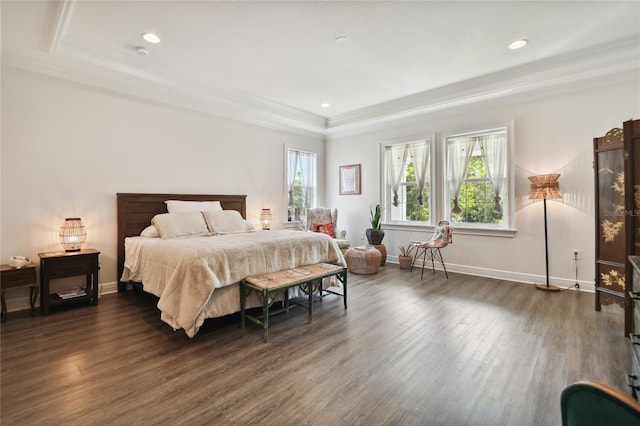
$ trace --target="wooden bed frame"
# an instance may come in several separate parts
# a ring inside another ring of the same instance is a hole
[[[156,214],[167,213],[165,200],[204,201],[220,201],[222,208],[226,210],[237,210],[245,220],[246,218],[246,195],[218,195],[196,194],[162,194],[140,193],[117,193],[117,227],[118,231],[117,242],[118,286],[118,292],[127,291],[127,282],[119,282],[124,269],[124,242],[126,237],[133,236],[138,236],[145,227],[151,224],[151,220]]]

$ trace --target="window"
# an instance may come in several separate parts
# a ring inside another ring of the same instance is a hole
[[[305,218],[307,209],[315,205],[316,189],[317,185],[316,168],[316,154],[312,152],[307,152],[294,149],[287,149],[287,167],[286,188],[287,210],[287,221],[292,222],[301,220],[301,218]]]
[[[446,151],[446,171],[445,200],[449,201],[444,207],[444,213],[453,223],[461,223],[478,226],[506,227],[508,222],[509,202],[508,196],[507,135],[507,128],[489,130],[459,135],[453,135],[445,138]]]
[[[383,146],[384,152],[384,204],[386,212],[385,217],[387,221],[399,223],[415,222],[430,223],[431,211],[431,201],[432,177],[431,162],[434,136],[430,137],[401,141]]]
[[[383,142],[381,146],[382,164],[381,180],[384,224],[389,227],[430,226],[437,224],[441,220],[449,220],[467,233],[487,235],[502,235],[513,234],[513,174],[510,168],[511,125],[502,127],[446,136],[439,139],[433,134],[426,137],[406,138]]]

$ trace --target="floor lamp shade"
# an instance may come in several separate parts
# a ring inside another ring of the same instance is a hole
[[[66,218],[60,229],[59,235],[60,241],[66,252],[80,251],[82,245],[86,239],[86,229],[81,219],[82,218]]]
[[[547,216],[547,210],[546,199],[561,199],[562,197],[559,191],[559,186],[558,179],[561,174],[547,174],[528,177],[529,181],[531,182],[530,195],[529,199],[537,200],[542,199],[544,207],[544,226],[545,248],[546,282],[546,284],[536,284],[536,288],[543,290],[554,291],[561,290],[557,287],[551,286],[549,282],[549,268],[548,245]]]
[[[543,199],[561,199],[562,197],[559,191],[559,183],[557,181],[561,174],[547,174],[543,175],[532,176],[528,178],[531,182],[530,199],[536,200]]]

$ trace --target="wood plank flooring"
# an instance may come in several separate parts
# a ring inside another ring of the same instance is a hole
[[[1,425],[224,425],[228,424],[347,425],[560,425],[560,393],[567,384],[583,379],[595,379],[627,392],[624,378],[630,367],[630,348],[623,334],[622,308],[606,306],[601,313],[593,310],[593,294],[570,291],[555,293],[536,291],[533,286],[451,273],[447,281],[442,272],[425,271],[425,278],[389,263],[377,275],[349,275],[349,309],[345,311],[340,297],[330,296],[314,306],[314,323],[308,324],[305,308],[272,318],[268,344],[263,343],[261,329],[251,324],[240,330],[238,316],[209,320],[193,340],[161,322],[155,299],[149,295],[113,294],[102,297],[98,306],[82,306],[34,318],[11,312],[1,331]]]

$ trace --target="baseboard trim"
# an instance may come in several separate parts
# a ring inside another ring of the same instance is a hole
[[[26,296],[11,298],[7,298],[7,312],[16,312],[30,309],[30,303],[28,295]],[[117,282],[110,282],[108,283],[103,283],[98,286],[99,297],[103,295],[117,292]],[[40,305],[40,298],[36,302],[36,308],[39,313]]]
[[[447,263],[447,271],[456,273],[515,282],[527,284],[533,284],[546,282],[546,277],[540,275],[526,274],[509,271],[453,264]],[[8,305],[7,312],[13,312],[31,309],[28,296],[14,298],[7,299]],[[575,280],[556,277],[550,277],[550,282],[558,287],[562,289],[571,289],[575,290]],[[117,292],[117,282],[101,283],[98,290],[100,296]],[[594,282],[578,281],[580,287],[580,291],[595,293]],[[390,263],[398,264],[397,256],[388,256],[386,261]],[[435,264],[435,270],[442,271],[441,265]],[[40,303],[38,299],[36,306],[39,307]]]
[[[485,268],[446,263],[447,271],[462,274],[482,277],[509,281],[527,284],[534,284],[546,282],[546,277],[541,275],[527,274],[509,271]],[[557,277],[550,277],[550,283],[551,283],[562,289],[571,289],[575,290],[575,279],[569,279]],[[580,291],[595,293],[595,287],[593,282],[582,281],[578,280]],[[397,256],[388,256],[387,261],[390,263],[398,264]],[[435,269],[441,271],[443,270],[441,265],[436,264]]]

